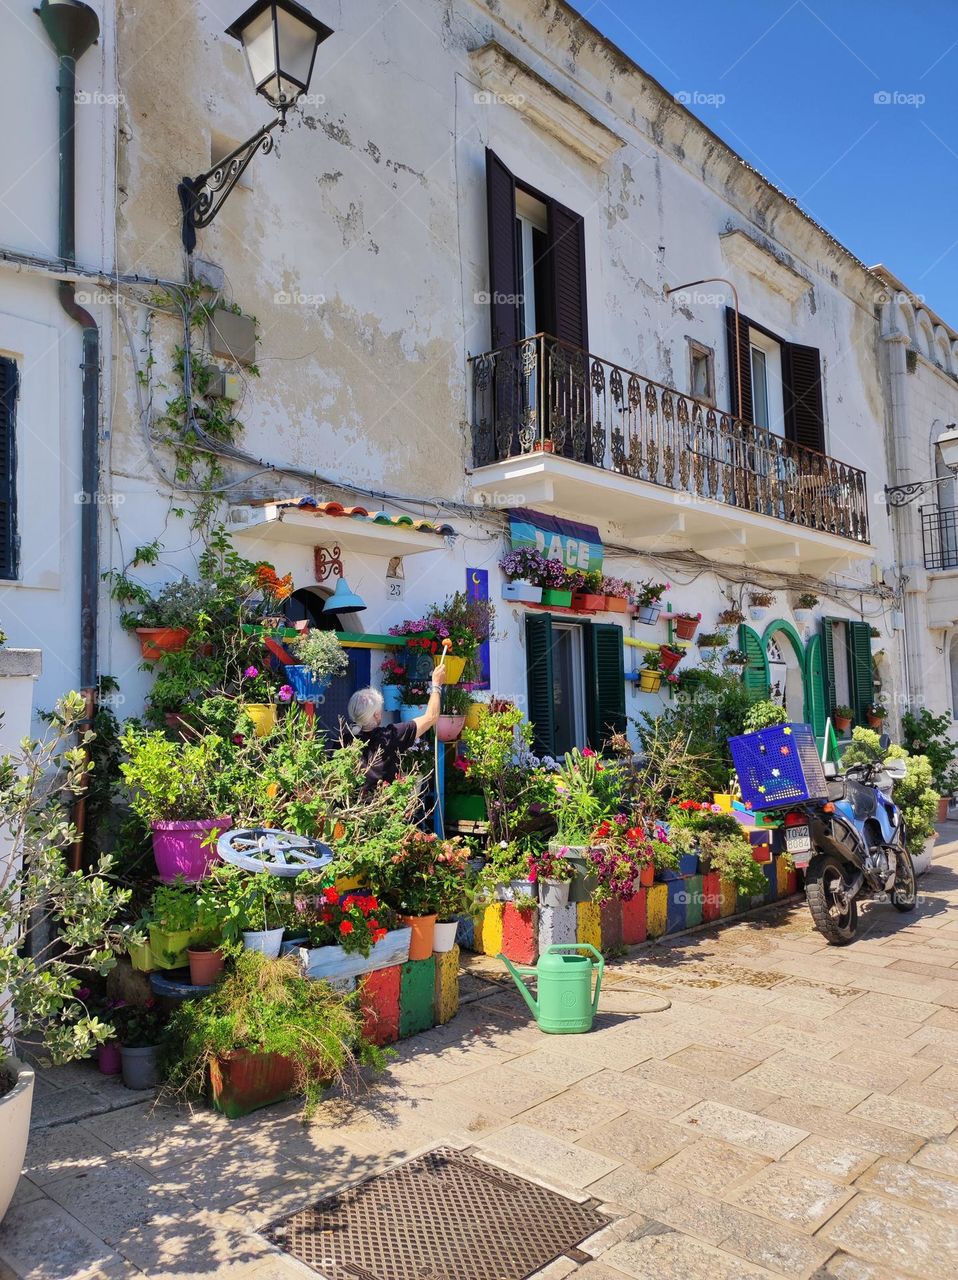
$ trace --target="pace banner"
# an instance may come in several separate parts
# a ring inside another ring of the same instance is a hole
[[[508,511],[512,549],[533,548],[548,558],[561,561],[567,568],[587,571],[601,570],[603,565],[603,546],[598,528],[574,521],[541,513],[530,509],[512,509]]]
[[[484,569],[466,568],[466,592],[468,600],[487,601],[489,597],[488,571]],[[487,638],[481,643],[477,652],[477,664],[478,672],[476,681],[469,686],[476,689],[490,689],[490,645]]]

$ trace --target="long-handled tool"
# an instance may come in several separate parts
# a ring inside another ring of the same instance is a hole
[[[437,726],[434,730],[434,774],[436,801],[434,827],[439,838],[445,838],[443,806],[444,796],[444,769],[440,762],[440,743]],[[452,641],[448,637],[443,639],[441,643],[443,661],[452,647]],[[440,699],[442,699],[444,687],[440,686]]]

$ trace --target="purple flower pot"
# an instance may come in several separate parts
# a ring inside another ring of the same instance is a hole
[[[119,1043],[114,1041],[100,1044],[97,1049],[98,1070],[105,1075],[118,1075],[121,1071],[121,1049]]]
[[[189,882],[198,882],[208,874],[211,866],[219,860],[215,846],[203,847],[202,842],[214,828],[221,832],[232,827],[232,820],[229,816],[214,819],[185,821],[155,822],[151,824],[154,857],[160,880],[166,883],[173,882],[179,874]]]

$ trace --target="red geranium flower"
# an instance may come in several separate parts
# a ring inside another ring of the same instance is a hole
[[[328,903],[338,903],[339,897],[335,887],[328,887],[323,892],[323,896]]]
[[[354,926],[352,922],[348,920],[342,920],[339,926],[339,932],[344,935],[348,935],[354,931]]]

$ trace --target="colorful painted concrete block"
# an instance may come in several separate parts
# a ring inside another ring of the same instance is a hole
[[[783,858],[775,857],[776,877],[776,891],[777,897],[783,897],[787,895],[788,891],[788,885],[789,863]]]
[[[669,887],[669,883],[657,882],[647,890],[647,937],[658,937],[665,933],[667,924],[667,918]]]
[[[764,896],[764,901],[767,903],[776,901],[777,895],[777,874],[775,862],[771,860],[761,866],[766,879],[767,887]]]
[[[720,918],[725,918],[734,914],[737,908],[737,888],[735,883],[732,879],[720,878]]]
[[[457,933],[457,945],[467,950],[475,950],[475,921],[471,916],[465,915],[459,917]]]
[[[686,878],[686,927],[693,927],[702,923],[703,917],[703,876],[697,875]]]
[[[703,922],[707,923],[717,920],[721,913],[721,884],[719,875],[715,872],[710,872],[703,877],[703,894],[702,917]]]
[[[549,946],[576,942],[577,924],[577,905],[571,903],[565,906],[557,908],[543,907],[539,909],[539,951],[543,951]]]
[[[601,950],[622,948],[623,940],[623,929],[622,904],[617,898],[600,903],[600,916]]]
[[[534,908],[519,910],[511,903],[506,903],[502,915],[502,937],[501,952],[516,964],[534,964],[538,954],[538,910]]]
[[[628,946],[637,944],[645,941],[647,935],[646,908],[647,889],[641,889],[633,898],[622,903],[622,940],[624,945]]]
[[[670,881],[667,885],[667,909],[666,932],[674,932],[685,929],[687,922],[688,879],[684,878],[678,881]]]
[[[590,944],[599,949],[602,945],[600,910],[598,904],[590,902],[581,902],[576,904],[577,920],[576,941]]]
[[[364,1033],[368,1039],[379,1045],[390,1044],[399,1038],[401,966],[397,966],[372,972],[362,979],[360,1005],[363,1015]]]
[[[440,1024],[448,1022],[455,1016],[459,1006],[459,948],[455,945],[450,952],[434,954],[435,970],[435,984],[434,1001],[435,1021]]]
[[[787,891],[790,895],[798,892],[801,886],[799,869],[795,868],[791,868],[787,873]]]
[[[502,951],[504,902],[493,902],[486,907],[482,917],[481,931],[482,953],[487,955],[496,956]]]
[[[425,960],[407,962],[401,968],[399,1008],[399,1034],[401,1038],[426,1030],[435,1025],[435,956]]]

